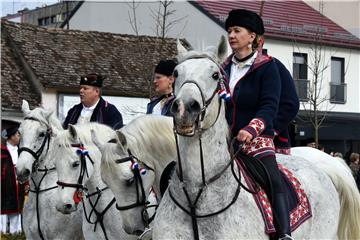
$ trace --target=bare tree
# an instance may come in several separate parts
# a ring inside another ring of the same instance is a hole
[[[133,0],[129,3],[127,3],[127,4],[131,10],[131,11],[132,12],[128,11],[129,22],[132,28],[135,33],[136,36],[140,35],[139,34],[139,32],[137,20],[136,10],[139,6],[140,2],[135,2],[137,1]]]
[[[157,37],[165,38],[169,32],[175,25],[179,23],[187,17],[185,16],[180,18],[174,19],[170,19],[175,15],[176,11],[177,10],[171,9],[171,5],[175,2],[171,0],[161,0],[156,11],[152,9],[150,9],[151,13],[152,16],[155,21],[155,25],[154,32]]]
[[[302,104],[304,111],[303,119],[299,114],[298,117],[306,123],[310,123],[313,129],[316,148],[319,144],[319,130],[323,125],[324,121],[327,117],[329,112],[336,106],[334,105],[330,106],[330,100],[336,96],[330,96],[330,92],[324,86],[324,72],[329,68],[331,63],[329,58],[326,56],[326,52],[331,50],[331,48],[326,46],[323,40],[326,29],[322,23],[318,25],[311,25],[307,26],[313,33],[313,41],[307,54],[307,58],[304,58],[305,64],[311,76],[309,81],[302,79],[296,79],[300,84],[302,80],[305,84],[298,85],[298,89],[303,87],[307,87],[307,101],[303,101]],[[323,1],[319,1],[319,12],[323,14]],[[294,45],[294,51],[297,47],[297,52],[302,53],[298,44]]]

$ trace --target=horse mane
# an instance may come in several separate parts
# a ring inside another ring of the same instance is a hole
[[[151,164],[147,161],[149,153],[150,154],[159,161],[170,161],[174,154],[175,150],[175,143],[173,131],[173,122],[172,118],[168,117],[152,115],[145,115],[137,118],[133,120],[127,125],[120,130],[126,137],[127,141],[128,148],[142,161],[147,164]]]
[[[60,121],[56,116],[54,112],[47,110],[41,107],[37,107],[26,114],[26,117],[34,118],[39,120],[45,124],[56,128],[60,130],[63,129]]]
[[[76,130],[76,138],[77,138],[75,142],[70,132],[70,128],[59,132],[56,138],[57,144],[68,147],[75,143],[81,143],[85,145],[92,145],[94,144],[92,139],[91,130],[95,131],[95,132],[98,137],[99,141],[104,142],[108,141],[111,139],[116,137],[115,132],[114,130],[106,125],[94,122],[84,124],[74,125],[73,126]]]

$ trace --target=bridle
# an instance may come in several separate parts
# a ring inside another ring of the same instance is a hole
[[[31,149],[27,147],[23,147],[19,148],[18,152],[19,156],[23,151],[27,152],[31,154],[35,160],[32,165],[32,171],[34,172],[38,170],[40,159],[40,157],[42,154],[46,145],[47,145],[47,148],[46,153],[47,153],[49,149],[50,141],[52,134],[52,128],[46,123],[45,122],[33,117],[25,117],[24,120],[30,120],[39,122],[40,124],[44,124],[47,128],[43,141],[39,149],[35,152]]]
[[[43,141],[39,149],[35,152],[31,149],[27,147],[23,147],[19,148],[18,152],[19,156],[24,151],[30,153],[33,157],[35,159],[32,165],[32,171],[33,173],[37,171],[39,172],[43,172],[43,174],[38,183],[38,185],[35,181],[33,177],[31,177],[34,187],[34,189],[30,189],[29,191],[35,193],[36,195],[36,210],[37,226],[39,235],[41,239],[45,239],[42,232],[40,221],[41,223],[39,208],[39,201],[40,193],[41,193],[58,188],[55,186],[43,189],[40,188],[42,182],[45,178],[45,177],[50,171],[54,171],[56,167],[48,168],[46,166],[42,169],[39,168],[40,158],[43,152],[46,145],[47,143],[47,148],[46,153],[48,152],[50,144],[50,142],[52,134],[52,128],[45,122],[39,119],[32,117],[25,117],[24,120],[27,120],[36,121],[46,126],[47,128]]]
[[[114,163],[119,164],[127,162],[131,162],[131,167],[130,167],[133,174],[133,178],[131,180],[130,184],[134,183],[136,187],[136,200],[134,203],[124,206],[120,206],[116,203],[116,208],[120,211],[122,211],[132,209],[138,207],[143,207],[142,212],[141,210],[143,220],[146,228],[148,227],[150,222],[152,221],[154,216],[150,219],[146,211],[148,202],[146,199],[146,196],[142,178],[141,176],[146,174],[146,169],[155,172],[155,170],[139,160],[136,156],[133,155],[130,149],[128,149],[128,156],[120,159],[116,159]],[[140,163],[145,167],[145,169],[139,166],[139,162]]]
[[[198,240],[199,238],[197,219],[209,217],[216,215],[226,210],[234,203],[235,203],[240,193],[241,185],[240,174],[240,170],[238,167],[238,176],[235,174],[233,156],[230,160],[217,174],[207,180],[205,174],[202,141],[202,136],[203,132],[211,128],[217,121],[219,117],[222,103],[222,102],[219,96],[219,106],[217,115],[215,121],[208,127],[204,128],[203,123],[207,108],[219,91],[225,88],[224,81],[224,71],[211,57],[204,56],[194,58],[208,58],[218,66],[220,70],[220,74],[217,72],[212,75],[213,80],[217,80],[217,86],[210,98],[206,100],[203,92],[198,84],[192,80],[185,81],[181,86],[181,87],[187,84],[194,84],[199,90],[201,95],[203,106],[196,120],[196,127],[194,133],[191,135],[183,135],[176,130],[176,122],[174,117],[174,134],[176,143],[178,162],[179,170],[177,173],[184,193],[188,203],[189,210],[182,206],[174,196],[172,193],[170,188],[168,189],[170,197],[176,205],[191,217],[193,230],[195,239]],[[230,166],[234,177],[238,183],[235,193],[231,202],[221,209],[215,212],[209,214],[201,215],[196,214],[197,203],[206,186],[214,182],[221,177],[221,176]],[[180,153],[178,141],[178,135],[186,137],[193,137],[196,133],[198,134],[200,150],[200,159],[201,167],[202,181],[194,201],[191,200],[186,187],[183,177],[182,163]]]
[[[57,181],[57,184],[63,188],[66,187],[76,188],[76,190],[74,194],[74,198],[75,204],[78,204],[81,200],[83,196],[83,191],[85,187],[83,183],[83,179],[86,173],[87,178],[88,176],[89,178],[87,167],[87,161],[86,161],[88,158],[92,165],[94,165],[94,162],[87,151],[82,143],[78,144],[71,144],[71,147],[78,148],[76,152],[79,156],[80,160],[80,173],[78,178],[77,183],[68,183],[60,181]]]
[[[87,158],[93,166],[94,162],[90,156],[88,151],[81,142],[80,144],[71,144],[71,147],[77,148],[76,152],[79,156],[80,160],[80,173],[78,178],[77,183],[69,183],[58,181],[57,184],[63,188],[66,187],[76,188],[73,198],[75,205],[82,201],[85,217],[88,223],[94,224],[94,232],[96,231],[97,223],[99,223],[102,230],[104,234],[105,239],[108,239],[107,233],[105,227],[103,220],[105,214],[111,207],[116,201],[114,197],[100,213],[96,208],[96,206],[102,196],[102,192],[108,189],[108,186],[101,189],[97,187],[95,192],[90,194],[87,192],[86,197],[91,207],[91,210],[88,215],[86,209],[83,199],[84,193],[87,189],[84,184],[83,181],[85,174],[89,177],[87,166]],[[91,220],[91,215],[94,213],[96,215],[96,219],[93,223]],[[92,202],[90,198],[97,195],[97,197],[94,203]]]

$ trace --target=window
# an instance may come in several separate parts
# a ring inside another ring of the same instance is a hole
[[[43,19],[44,23],[43,25],[45,25],[45,26],[50,24],[50,17],[46,17]]]
[[[335,103],[345,103],[346,101],[346,88],[345,79],[344,66],[345,62],[344,58],[332,57],[331,58],[331,71],[330,92],[330,102]]]
[[[309,82],[307,72],[307,54],[301,53],[293,53],[293,80],[294,78],[296,88],[300,101],[307,101],[308,99],[308,88]]]
[[[50,20],[51,18],[50,23],[52,24],[56,23],[56,15],[55,15],[51,16]]]
[[[43,26],[44,24],[43,18],[39,18],[38,21],[38,26]]]

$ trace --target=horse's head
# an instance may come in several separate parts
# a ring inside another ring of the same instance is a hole
[[[50,140],[54,133],[61,129],[61,125],[59,120],[55,117],[53,113],[42,108],[37,108],[33,110],[30,110],[29,105],[27,101],[23,100],[22,106],[22,110],[25,116],[24,120],[20,126],[19,131],[21,135],[21,138],[19,146],[19,157],[16,168],[18,180],[22,182],[28,180],[32,171],[36,171],[38,166],[43,162],[48,151],[50,147]]]
[[[221,88],[222,80],[223,82],[222,73],[219,65],[224,59],[227,53],[226,40],[223,36],[215,53],[200,53],[192,51],[187,52],[178,41],[179,63],[174,71],[175,83],[175,94],[176,98],[173,103],[171,110],[175,119],[176,129],[179,134],[186,135],[194,135],[197,128],[209,128],[216,120],[219,113],[219,109],[218,92]]]
[[[56,206],[57,210],[65,214],[69,214],[77,209],[77,204],[81,201],[85,183],[89,180],[93,174],[95,161],[101,157],[99,152],[95,145],[93,145],[90,137],[85,135],[84,132],[88,130],[90,136],[90,129],[86,129],[87,125],[83,126],[77,126],[69,125],[68,130],[64,130],[58,133],[54,140],[54,150],[51,157],[55,158],[54,159],[58,177],[58,202]]]
[[[131,143],[131,141],[121,130],[117,130],[117,139],[115,143],[106,143],[104,144],[97,140],[97,134],[92,133],[92,137],[94,142],[98,147],[102,153],[101,170],[101,175],[102,179],[114,193],[116,200],[116,206],[123,218],[123,228],[127,233],[132,234],[138,231],[143,231],[145,227],[143,219],[143,214],[150,189],[155,179],[155,175],[154,171],[149,169],[141,160],[136,158],[137,149],[136,148],[136,144]]]

